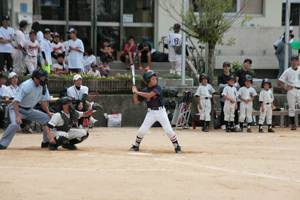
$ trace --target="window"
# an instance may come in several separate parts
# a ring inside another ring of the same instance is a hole
[[[300,3],[291,3],[290,12],[290,19],[291,23],[290,25],[298,26],[299,24],[299,17]],[[285,22],[286,8],[286,3],[283,3],[282,10],[282,26],[285,26]]]
[[[65,20],[65,1],[60,0],[60,5],[59,7],[55,6],[44,6],[40,4],[39,0],[33,0],[33,15],[36,16],[40,16],[37,18],[41,18],[43,20]]]

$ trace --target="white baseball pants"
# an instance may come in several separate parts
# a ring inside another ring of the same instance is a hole
[[[33,72],[37,67],[37,58],[35,57],[31,57],[27,55],[26,55],[24,59],[25,65],[26,65],[28,70],[29,70],[30,74],[34,73]]]
[[[13,60],[13,71],[17,73],[24,73],[25,71],[24,72],[23,59],[23,55],[21,50],[13,48],[12,53],[11,51],[11,56]]]
[[[170,124],[166,111],[167,110],[163,107],[162,109],[158,110],[149,110],[144,120],[144,121],[139,130],[137,133],[137,135],[139,138],[143,138],[144,136],[153,124],[157,121],[159,121],[163,128],[166,134],[169,138],[170,139],[174,139],[172,138],[176,135],[175,134]]]
[[[240,104],[240,111],[239,122],[243,123],[245,119],[246,116],[247,118],[247,123],[251,123],[252,121],[252,115],[253,103],[252,101],[247,104],[246,103],[242,101]]]
[[[87,135],[87,132],[83,129],[70,129],[69,132],[59,131],[51,131],[51,134],[54,139],[57,136],[63,136],[69,139],[70,140],[75,139],[75,138],[80,141],[82,137]]]
[[[211,115],[210,117],[211,107],[211,99],[209,98],[207,99],[200,99],[200,103],[202,107],[202,109],[199,109],[199,105],[198,104],[198,109],[200,116],[200,120],[207,121],[211,121]]]
[[[264,108],[264,112],[263,113],[260,107],[260,109],[259,124],[263,124],[265,119],[265,117],[267,117],[267,121],[266,119],[268,125],[271,124],[272,124],[272,110],[271,105],[273,104],[269,103],[271,104],[263,104]]]
[[[181,60],[179,61],[171,61],[170,63],[171,65],[170,74],[176,74],[181,75]]]
[[[234,120],[235,114],[234,116],[235,111],[235,107],[236,103],[231,103],[230,101],[226,100],[224,104],[223,110],[224,112],[224,120],[229,122],[233,122]]]
[[[296,100],[300,106],[300,90],[299,90],[295,88],[292,88],[294,89],[288,91],[287,94],[287,98],[289,109],[289,115],[290,117],[294,117],[295,115],[295,106]]]

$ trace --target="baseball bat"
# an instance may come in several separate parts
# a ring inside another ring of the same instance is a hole
[[[129,67],[131,68],[132,78],[133,86],[135,86],[135,67],[136,66],[132,65]]]

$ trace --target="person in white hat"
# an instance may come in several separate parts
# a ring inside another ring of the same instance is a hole
[[[82,86],[82,79],[81,75],[77,74],[73,77],[73,81],[74,85],[68,88],[67,93],[68,96],[71,97],[75,98],[77,101],[75,105],[75,109],[79,111],[83,112],[87,111],[90,106],[91,106],[90,102],[87,101],[86,98],[88,94],[89,90],[87,86]],[[92,124],[97,123],[95,122],[99,121],[90,116],[88,116],[89,122]],[[85,118],[82,118],[78,119],[78,128],[83,128],[82,123],[83,125],[83,119]]]
[[[283,33],[283,34],[274,44],[274,48],[276,51],[278,47],[281,42],[285,42],[283,41],[285,34],[285,33]],[[290,26],[289,30],[291,35],[293,32],[293,26]],[[291,38],[289,42],[290,43],[294,42],[293,41],[293,38]]]

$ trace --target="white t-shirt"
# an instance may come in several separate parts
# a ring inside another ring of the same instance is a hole
[[[168,46],[169,56],[169,60],[170,62],[179,61],[181,60],[181,55],[176,54],[175,51],[175,46],[181,46],[182,44],[182,36],[180,34],[176,33],[171,33],[165,40],[165,44],[169,45]],[[172,37],[173,39],[173,41],[175,45],[174,47],[170,45],[171,41]],[[184,52],[183,52],[181,53],[186,53]]]
[[[0,99],[4,99],[4,96],[8,96],[6,93],[6,86],[4,85],[3,84],[0,88]]]
[[[287,84],[294,87],[300,87],[300,70],[299,66],[297,70],[295,70],[291,67],[284,71],[284,72],[279,79],[279,80],[283,82],[283,83],[285,82],[289,83]]]
[[[14,34],[12,42],[11,42],[13,47],[18,48],[19,43],[23,48],[23,46],[25,41],[25,37],[23,31],[19,30],[16,30]]]
[[[77,38],[76,41],[70,40],[68,41],[67,50],[68,52],[69,50],[69,46],[71,46],[75,48],[80,50],[82,52],[74,51],[76,50],[71,50],[69,53],[68,68],[71,69],[82,69],[83,71],[83,60],[84,46],[81,40]]]
[[[212,95],[215,91],[213,87],[209,84],[208,84],[205,86],[204,86],[201,84],[198,88],[195,95],[200,97],[200,99],[203,99],[207,97],[208,98],[212,98]]]
[[[91,69],[91,63],[95,61],[96,61],[96,57],[93,55],[89,56],[84,56],[84,64],[85,62],[84,67],[84,71],[87,71],[85,70],[90,71]]]
[[[68,66],[63,63],[62,64],[56,63],[52,65],[51,71],[55,72],[60,71],[68,71]]]
[[[24,47],[26,51],[29,56],[37,57],[39,49],[41,48],[39,43],[36,39],[34,43],[30,40],[26,40],[24,43],[24,44],[23,48]]]
[[[45,52],[45,55],[48,62],[48,65],[52,65],[52,61],[51,54],[52,50],[51,46],[50,41],[44,38],[43,38],[40,44],[41,48],[40,50],[41,64],[44,65],[45,65],[45,61],[42,55],[42,51]]]
[[[99,71],[97,69],[95,73],[93,70],[91,70],[87,73],[92,75],[95,76],[101,76]]]
[[[4,91],[3,89],[3,95],[1,96],[8,96],[9,98],[14,97],[15,97],[17,92],[18,87],[17,85],[17,89],[15,88],[11,85],[9,87],[8,85],[5,89]]]
[[[81,84],[80,90],[77,90],[75,85],[74,85],[70,87],[69,87],[67,91],[67,95],[71,97],[73,97],[77,100],[81,100],[83,96],[83,94],[88,94],[89,89],[87,88],[89,87],[83,86]]]
[[[238,93],[242,98],[247,100],[257,95],[257,94],[254,88],[250,87],[248,88],[245,86],[243,86],[243,87],[239,89]]]
[[[8,29],[6,29],[2,27],[0,27],[0,38],[7,39],[9,39],[13,37],[14,33],[14,32],[13,28],[9,27],[6,28]],[[11,52],[13,48],[11,44],[12,43],[4,43],[6,44],[0,43],[0,52],[3,53],[11,53]]]
[[[267,90],[262,89],[259,96],[259,102],[263,102],[264,104],[268,103],[272,103],[274,99],[274,97],[271,90],[270,89],[266,91]]]

